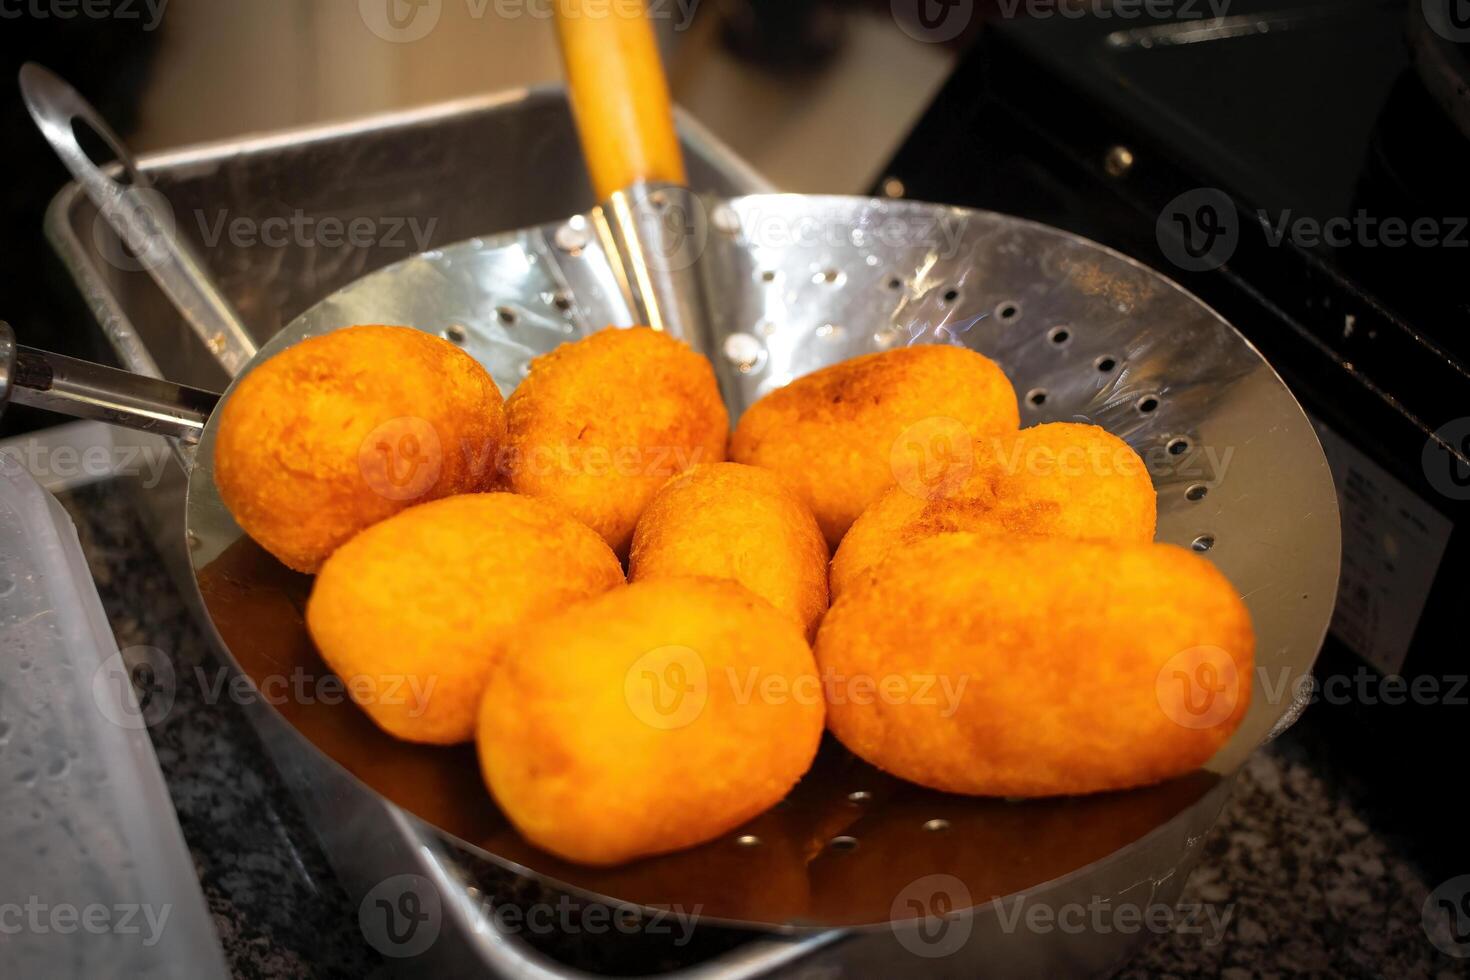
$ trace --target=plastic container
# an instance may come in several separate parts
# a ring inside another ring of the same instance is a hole
[[[119,652],[84,560],[73,525],[58,502],[38,486],[14,458],[0,452],[0,976],[22,978],[227,978],[225,961],[147,731],[148,711],[140,708],[129,675],[138,665]]]

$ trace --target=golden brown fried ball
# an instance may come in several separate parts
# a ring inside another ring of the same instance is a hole
[[[863,574],[832,606],[820,629],[815,651],[829,695],[829,726],[851,751],[888,772],[924,786],[963,794],[1030,797],[1089,793],[1150,784],[1191,771],[1211,758],[1237,728],[1249,704],[1254,641],[1249,614],[1231,584],[1209,562],[1177,546],[991,537],[956,532],[929,538]]]
[[[725,833],[779,802],[810,766],[822,735],[824,707],[811,651],[793,620],[738,584],[712,579],[661,579],[636,583],[574,606],[529,628],[511,644],[486,690],[477,738],[485,781],[509,819],[528,840],[547,851],[583,864],[606,865],[690,847]]]
[[[734,580],[795,619],[811,639],[827,606],[827,545],[811,511],[773,471],[734,463],[699,465],[670,480],[656,495],[637,523],[630,554],[629,581],[676,576],[700,576]]]
[[[338,550],[323,566],[307,604],[307,626],[324,660],[340,676],[355,701],[389,734],[413,742],[452,744],[472,739],[480,697],[493,662],[501,655],[508,641],[532,622],[573,602],[622,585],[624,576],[614,555],[598,536],[550,503],[508,493],[462,495],[414,507],[366,530]]]
[[[621,557],[626,555],[637,518],[659,487],[670,477],[694,464],[724,460],[730,424],[710,362],[681,342],[644,326],[626,329],[608,328],[534,360],[529,374],[508,400],[509,452],[503,465],[511,490],[555,501],[601,535]]]
[[[936,534],[954,531],[1142,543],[1153,540],[1157,515],[1156,493],[1142,459],[1124,442],[1096,425],[1051,422],[1010,434],[976,439],[970,458],[956,457],[952,481],[928,494],[911,486],[895,486],[864,511],[845,536],[831,564],[831,594],[839,596],[858,575],[890,554]]]
[[[403,326],[355,326],[302,341],[258,365],[239,381],[222,406],[214,462],[214,477],[222,499],[243,530],[290,569],[313,574],[337,547],[360,531],[412,505],[455,494],[490,488],[496,480],[495,461],[506,437],[503,398],[491,377],[473,358],[443,339]]]
[[[853,522],[889,485],[924,481],[945,470],[954,448],[991,433],[1014,431],[1020,423],[1015,392],[999,367],[987,357],[954,345],[921,345],[858,357],[804,376],[758,400],[740,419],[731,442],[731,459],[771,469],[785,477],[811,507],[833,549]]]

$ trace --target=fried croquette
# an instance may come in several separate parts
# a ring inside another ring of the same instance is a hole
[[[803,501],[772,471],[734,463],[699,465],[670,480],[655,496],[639,520],[631,543],[629,581],[676,576],[700,576],[734,580],[796,619],[810,640],[827,606],[827,545],[812,513]]]
[[[862,356],[818,370],[766,395],[748,409],[738,423],[731,442],[731,460],[772,469],[786,478],[812,509],[832,549],[865,508],[893,484],[940,479],[953,467],[949,456],[985,435],[1014,431],[1020,423],[1016,394],[1000,368],[988,358],[960,346],[921,345]]]
[[[508,400],[509,451],[501,466],[513,491],[555,501],[604,537],[619,556],[625,558],[637,519],[664,481],[694,464],[724,461],[730,422],[710,363],[682,342],[646,327],[606,329],[532,360],[530,373]]]
[[[1153,540],[1157,516],[1157,497],[1143,460],[1121,439],[1092,424],[1052,423],[976,440],[962,478],[931,494],[916,493],[913,486],[895,486],[865,510],[849,530],[832,560],[831,593],[839,596],[854,578],[893,552],[940,533],[954,531],[1142,543]]]
[[[529,841],[554,854],[586,865],[608,865],[693,846],[728,832],[778,802],[810,767],[822,735],[824,706],[811,651],[793,620],[735,582],[670,578],[639,582],[573,606],[528,628],[511,643],[486,689],[477,736],[485,781],[508,818]]]
[[[491,667],[513,635],[538,618],[624,583],[621,567],[612,552],[596,534],[548,502],[508,493],[461,495],[413,507],[366,530],[337,550],[322,568],[307,603],[306,624],[323,659],[339,675],[352,697],[383,730],[406,741],[451,745],[473,739],[478,703]]]
[[[313,574],[331,553],[360,531],[415,504],[455,494],[487,489],[496,481],[495,461],[504,443],[506,427],[502,396],[488,373],[469,355],[445,340],[404,326],[354,326],[305,340],[260,363],[239,381],[222,406],[214,459],[214,478],[223,502],[245,532],[290,569]]]
[[[930,538],[866,571],[836,600],[819,630],[815,651],[828,691],[830,729],[852,752],[894,775],[934,789],[972,795],[1027,797],[1082,794],[1148,785],[1191,771],[1208,761],[1238,727],[1250,701],[1254,640],[1249,614],[1229,581],[1206,560],[1175,546],[993,537],[960,532]]]

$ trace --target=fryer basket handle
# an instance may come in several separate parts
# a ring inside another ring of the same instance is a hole
[[[27,110],[49,144],[130,251],[115,257],[119,266],[147,271],[231,378],[238,375],[258,349],[237,312],[212,281],[195,252],[178,233],[173,211],[165,196],[152,187],[125,146],[96,110],[64,80],[38,64],[26,63],[19,72],[20,87]],[[77,126],[82,124],[106,144],[119,162],[109,171],[96,165],[78,140]]]

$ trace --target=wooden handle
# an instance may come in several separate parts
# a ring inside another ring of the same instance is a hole
[[[555,21],[573,110],[592,183],[599,200],[641,181],[688,183],[674,125],[672,104],[652,25],[640,2],[631,16],[628,4],[593,0],[559,0]]]

